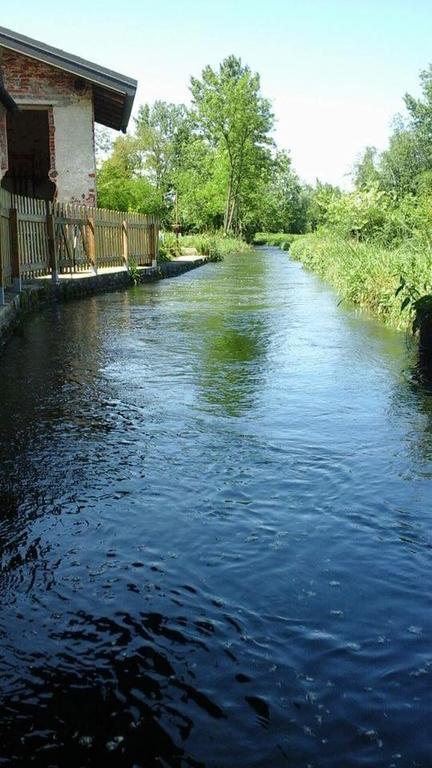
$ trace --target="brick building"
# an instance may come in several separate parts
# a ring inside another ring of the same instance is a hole
[[[12,192],[42,199],[96,204],[94,122],[125,132],[129,121],[137,84],[134,80],[87,61],[4,28],[0,27],[0,179],[2,187]]]

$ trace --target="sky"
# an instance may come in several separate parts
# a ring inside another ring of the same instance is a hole
[[[173,102],[188,102],[190,76],[198,77],[206,64],[216,67],[227,56],[233,53],[261,75],[262,94],[271,100],[276,118],[275,139],[280,148],[290,149],[294,167],[303,180],[312,183],[317,179],[348,187],[352,164],[367,144],[385,149],[394,115],[403,111],[403,93],[419,94],[419,72],[432,61],[432,0],[256,0],[219,0],[215,2],[192,0],[153,2],[146,0],[75,0],[66,4],[47,0],[21,0],[16,4],[0,0],[4,6],[0,18],[1,25],[83,57],[137,79],[139,84],[135,106],[158,99]]]

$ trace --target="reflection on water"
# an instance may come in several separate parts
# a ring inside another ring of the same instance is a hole
[[[253,407],[255,398],[263,384],[265,360],[269,334],[268,318],[260,306],[256,306],[257,297],[266,296],[266,262],[258,259],[252,266],[250,274],[246,277],[241,264],[220,287],[217,297],[209,297],[212,309],[203,319],[202,347],[199,361],[200,395],[210,404],[215,406],[219,405],[228,416],[240,415]]]
[[[11,343],[1,365],[0,442],[0,697],[1,701],[0,766],[160,766],[226,768],[386,766],[429,768],[431,735],[429,714],[432,618],[430,610],[432,433],[430,388],[411,373],[415,361],[403,337],[340,307],[331,292],[280,251],[265,249],[169,281],[55,307],[32,319]]]

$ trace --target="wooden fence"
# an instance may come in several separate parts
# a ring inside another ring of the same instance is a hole
[[[124,213],[74,204],[52,203],[12,194],[0,188],[0,290],[15,285],[19,290],[23,281],[30,281],[36,278],[51,275],[56,281],[58,274],[82,272],[91,269],[127,266],[132,263],[138,266],[151,266],[156,259],[158,238],[158,223],[156,217],[134,213]]]

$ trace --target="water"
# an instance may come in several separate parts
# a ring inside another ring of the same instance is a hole
[[[0,766],[53,766],[257,768],[354,768],[358,766],[431,768],[432,758],[430,695],[432,682],[431,517],[432,463],[431,396],[412,377],[413,356],[404,337],[338,306],[334,294],[280,251],[265,249],[250,256],[233,258],[174,280],[58,306],[32,318],[9,345],[1,364],[0,671]]]

